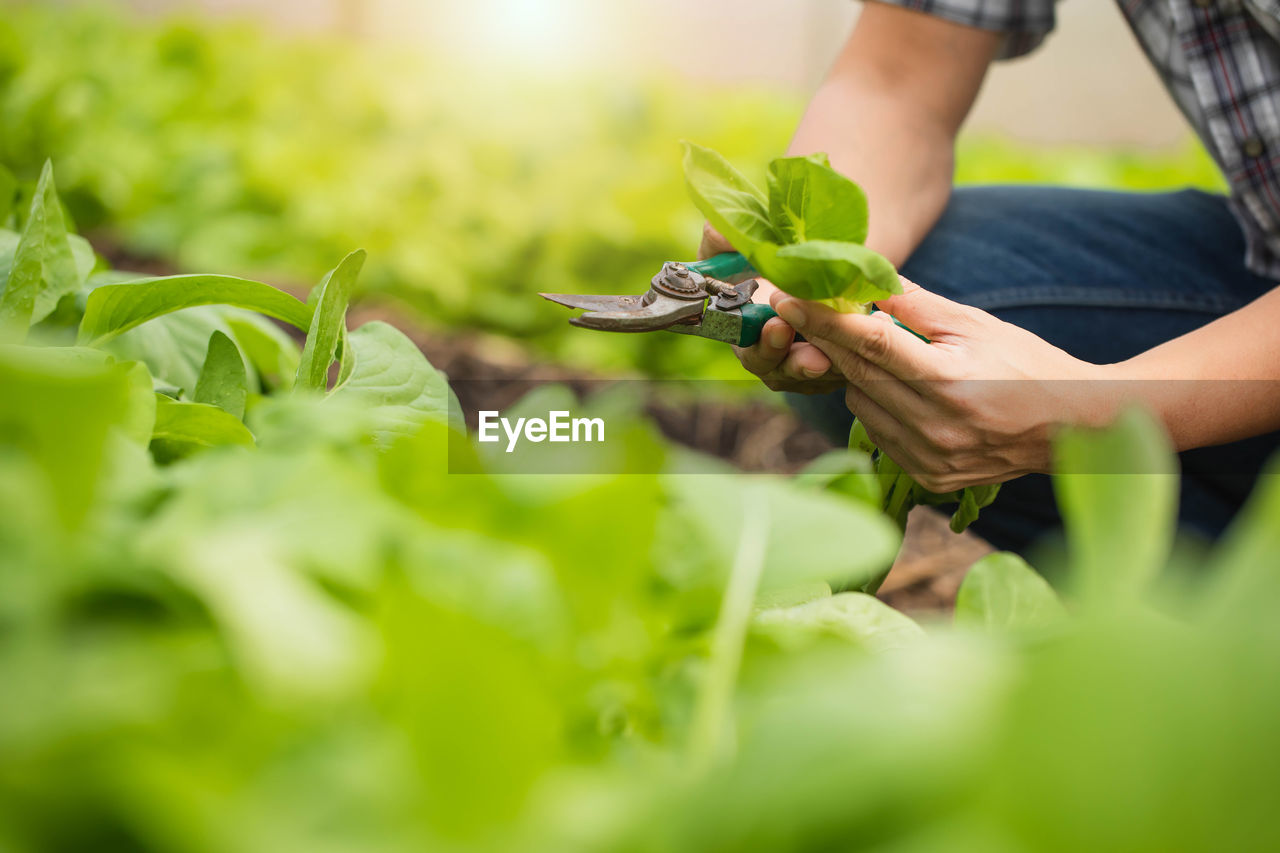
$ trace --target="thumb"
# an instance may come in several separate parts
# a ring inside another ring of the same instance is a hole
[[[698,252],[698,259],[703,260],[722,253],[735,251],[733,246],[729,242],[710,222],[704,222],[702,237]]]
[[[969,323],[971,308],[933,293],[899,275],[903,292],[876,302],[877,307],[913,330],[931,339],[939,337],[949,332],[956,333]]]

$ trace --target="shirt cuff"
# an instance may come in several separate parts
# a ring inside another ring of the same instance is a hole
[[[1038,47],[1055,26],[1054,0],[867,0],[926,14],[961,25],[1001,34],[1002,38],[995,58],[999,60],[1015,58],[1028,54]]]

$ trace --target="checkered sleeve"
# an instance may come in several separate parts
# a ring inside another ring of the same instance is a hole
[[[1054,0],[873,0],[878,2],[928,14],[958,24],[1002,33],[1004,37],[997,55],[997,59],[1007,59],[1025,55],[1038,47],[1055,25]]]

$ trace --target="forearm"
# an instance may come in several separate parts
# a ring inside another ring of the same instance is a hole
[[[904,103],[892,92],[877,91],[870,81],[834,79],[825,84],[814,96],[789,148],[791,155],[826,151],[834,167],[856,181],[866,193],[871,211],[867,244],[897,265],[902,265],[942,213],[948,199],[953,175],[953,137]]]
[[[1110,377],[1121,380],[1115,385],[1119,393],[1108,393],[1108,406],[1133,399],[1149,407],[1165,424],[1178,450],[1226,443],[1280,429],[1280,342],[1274,332],[1280,324],[1280,289],[1274,290],[1235,312],[1129,360],[1105,369]]]
[[[871,215],[867,244],[899,266],[904,262],[940,216],[949,197],[954,165],[954,140],[974,100],[998,44],[998,35],[952,24],[927,15],[868,2],[850,38],[805,113],[789,149],[793,155],[826,151],[835,167],[859,183],[868,196]]]

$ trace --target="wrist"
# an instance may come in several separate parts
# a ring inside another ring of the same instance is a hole
[[[1062,425],[1096,429],[1104,428],[1112,424],[1125,408],[1136,401],[1134,373],[1128,362],[1100,365],[1085,363],[1073,385],[1070,401]]]
[[[1037,432],[1039,439],[1035,464],[1032,468],[1033,473],[1053,473],[1053,445],[1063,429],[1073,428],[1102,429],[1112,424],[1133,397],[1125,388],[1132,385],[1124,380],[1128,369],[1122,364],[1099,365],[1081,361],[1077,365],[1077,369],[1048,383],[1052,403],[1044,408],[1045,415]]]

